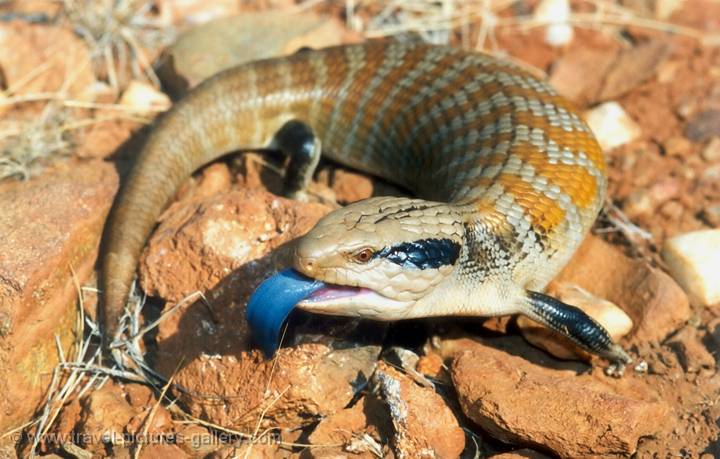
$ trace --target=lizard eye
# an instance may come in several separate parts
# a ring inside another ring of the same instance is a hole
[[[373,257],[374,253],[375,252],[371,249],[369,248],[365,248],[354,254],[354,258],[355,260],[362,263],[366,263]]]

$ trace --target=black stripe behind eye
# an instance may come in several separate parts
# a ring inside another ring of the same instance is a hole
[[[391,247],[386,247],[374,254],[373,258],[384,258],[389,261],[407,268],[424,269],[435,269],[445,265],[451,265],[455,263],[460,253],[460,244],[450,239],[423,239],[415,241],[402,243]]]

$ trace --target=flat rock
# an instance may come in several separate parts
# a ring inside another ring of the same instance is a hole
[[[165,343],[158,355],[166,361],[157,368],[168,376],[167,365],[175,355],[175,364],[185,360],[175,374],[174,382],[180,387],[180,399],[192,414],[220,425],[249,432],[257,428],[298,428],[343,409],[352,399],[374,371],[375,363],[380,351],[379,340],[374,344],[363,344],[359,338],[344,340],[337,338],[329,342],[312,343],[307,340],[279,350],[273,360],[265,358],[260,351],[247,347],[242,352],[192,354],[193,349],[184,349],[175,342],[182,339],[181,335],[172,340],[173,344]],[[249,340],[247,336],[237,338],[241,342]]]
[[[0,431],[7,431],[27,420],[43,398],[58,358],[55,340],[57,335],[66,351],[72,340],[76,311],[76,291],[73,270],[79,284],[84,283],[92,274],[104,221],[118,185],[117,175],[112,165],[97,161],[63,163],[26,182],[6,181],[0,185],[0,232],[3,236],[0,242]]]
[[[455,416],[446,403],[434,390],[418,385],[412,378],[382,362],[374,375],[374,382],[388,406],[395,433],[392,445],[397,458],[452,458],[459,457],[465,446],[465,436]]]
[[[83,40],[67,28],[30,24],[24,21],[14,21],[7,23],[0,23],[0,65],[8,87],[13,89],[12,94],[19,95],[37,93],[53,93],[63,90],[68,97],[79,97],[95,81],[89,51]]]
[[[193,415],[221,425],[247,431],[262,427],[299,427],[343,409],[373,373],[385,325],[351,319],[323,317],[298,311],[291,315],[283,346],[273,359],[266,359],[254,344],[245,314],[246,302],[256,287],[275,270],[287,265],[286,255],[292,249],[291,240],[307,231],[329,208],[316,204],[306,204],[281,198],[261,190],[240,190],[205,196],[192,193],[169,208],[147,247],[141,263],[141,277],[144,290],[169,302],[166,308],[194,291],[205,292],[205,300],[188,302],[176,310],[160,325],[158,333],[157,369],[166,376],[175,375],[174,382],[181,387],[180,398]]]
[[[278,197],[265,191],[244,189],[218,194],[213,193],[218,186],[224,189],[226,178],[218,178],[222,182],[218,185],[213,178],[202,179],[198,187],[187,193],[187,199],[175,203],[161,216],[161,222],[148,243],[140,262],[140,279],[144,291],[169,301],[177,301],[196,291],[207,291],[234,270],[254,261],[258,266],[257,272],[270,267],[281,268],[286,260],[279,260],[277,264],[267,265],[265,255],[308,231],[330,208],[324,205],[311,203],[306,204]],[[218,175],[214,172],[203,177]]]
[[[608,47],[600,49],[588,49],[572,48],[561,57],[554,62],[549,82],[562,95],[583,106],[596,102],[598,94],[602,87],[604,77],[616,58],[617,50]]]
[[[657,434],[661,429],[661,420],[669,415],[669,409],[642,383],[599,379],[591,375],[576,376],[573,372],[548,368],[480,343],[474,343],[458,354],[452,365],[452,377],[464,413],[492,436],[506,443],[525,445],[566,458],[629,455],[635,451],[639,437]]]
[[[688,298],[680,287],[671,277],[658,269],[650,266],[646,261],[630,259],[617,248],[594,236],[588,236],[568,264],[548,288],[550,292],[558,283],[567,283],[576,284],[596,296],[605,299],[617,305],[630,316],[635,327],[626,339],[630,344],[648,341],[661,341],[687,321],[691,314]]]
[[[604,78],[604,85],[598,96],[599,100],[606,100],[615,99],[632,90],[645,81],[654,76],[659,66],[669,54],[670,48],[667,43],[656,40],[651,40],[621,52]]]

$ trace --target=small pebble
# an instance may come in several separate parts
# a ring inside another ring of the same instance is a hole
[[[586,112],[585,117],[589,126],[595,134],[602,148],[606,151],[637,139],[641,134],[641,129],[637,123],[625,112],[621,105],[616,102],[613,101],[602,104]]]
[[[720,164],[715,164],[705,169],[702,174],[702,180],[709,183],[714,182],[720,181]]]
[[[552,46],[560,47],[567,44],[572,41],[574,34],[573,28],[568,21],[570,17],[571,11],[570,5],[568,0],[541,0],[535,9],[534,14],[535,19],[542,22],[548,22],[551,24],[547,26],[545,36],[545,42]]]
[[[702,216],[711,226],[720,227],[720,203],[715,205],[711,205],[702,210]]]
[[[167,110],[171,105],[171,101],[167,95],[159,91],[149,84],[141,81],[133,80],[128,86],[120,98],[120,104],[129,107],[131,107],[139,111],[148,111]]]
[[[644,374],[648,372],[648,364],[645,360],[641,360],[635,365],[634,370],[637,373]]]
[[[669,219],[674,220],[679,220],[683,213],[684,207],[677,201],[672,200],[665,203],[660,209],[661,214]]]
[[[720,137],[714,136],[708,143],[703,150],[701,154],[704,160],[709,161],[716,161],[720,160]]]
[[[665,152],[668,156],[677,157],[683,157],[691,153],[692,149],[692,143],[684,137],[678,136],[676,137],[672,137],[663,143],[663,145]]]

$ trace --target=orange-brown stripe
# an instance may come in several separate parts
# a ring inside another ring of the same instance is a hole
[[[532,225],[537,231],[543,234],[547,234],[553,231],[565,219],[565,213],[554,200],[535,190],[530,183],[523,180],[520,176],[506,173],[501,173],[495,180],[501,184],[507,192],[512,194],[516,204],[522,207],[526,215],[530,217]]]
[[[569,132],[558,126],[552,126],[547,118],[543,116],[536,116],[530,111],[524,111],[515,113],[515,123],[529,126],[531,129],[536,128],[543,130],[546,137],[554,142],[559,146],[561,150],[567,149],[576,153],[582,151],[595,166],[599,171],[605,171],[606,167],[603,153],[594,137],[591,133],[580,131],[575,131]]]
[[[530,143],[523,142],[512,145],[510,154],[517,156],[524,162],[532,166],[536,174],[547,178],[549,182],[558,186],[562,191],[570,197],[575,205],[582,208],[590,207],[595,199],[598,185],[595,179],[584,166],[564,164],[560,162],[553,164],[549,163],[547,154]]]

